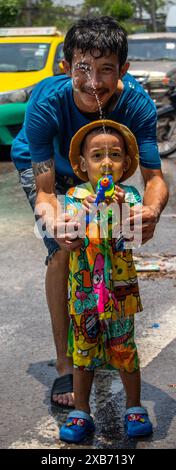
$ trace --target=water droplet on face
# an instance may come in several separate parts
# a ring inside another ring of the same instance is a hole
[[[85,84],[87,88],[87,93],[89,89],[90,91],[91,93],[95,98],[97,102],[98,107],[99,119],[103,121],[103,111],[101,102],[98,96],[97,91],[92,78],[91,73],[94,67],[90,65],[85,63],[85,58],[83,55],[81,58],[81,63],[77,63],[73,68],[73,74],[75,71],[75,76],[73,76],[72,83],[74,91],[79,92],[79,88],[77,87],[77,83],[80,77],[76,76],[76,72],[80,72],[84,74],[87,78],[87,83],[85,80]],[[102,123],[102,127],[104,135],[108,134],[106,132],[105,125],[106,124]],[[108,147],[106,141],[105,143],[105,147],[106,157],[108,157]],[[108,168],[107,171],[105,169],[105,174],[108,174]],[[75,54],[75,59],[77,58]],[[89,88],[88,87],[89,84]]]

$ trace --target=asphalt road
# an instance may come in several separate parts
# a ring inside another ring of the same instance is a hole
[[[1,356],[0,369],[1,380],[0,387],[1,406],[0,419],[0,448],[12,449],[21,448],[65,449],[69,447],[58,440],[58,429],[66,417],[65,413],[56,415],[52,414],[49,403],[50,391],[56,372],[54,367],[55,351],[53,343],[49,316],[45,300],[44,287],[45,265],[44,266],[45,250],[41,242],[35,238],[33,231],[33,216],[18,182],[17,175],[11,163],[0,163],[0,267],[0,339]],[[123,419],[125,408],[124,393],[118,377],[114,372],[97,371],[91,398],[91,406],[96,422],[96,435],[79,447],[100,449],[176,448],[176,403],[175,399],[176,389],[175,364],[176,324],[175,320],[176,290],[175,258],[176,254],[175,233],[176,209],[176,157],[163,161],[163,170],[170,188],[170,201],[162,216],[153,240],[135,253],[142,262],[151,259],[159,263],[164,259],[166,266],[163,272],[138,275],[139,279],[144,311],[136,316],[136,334],[141,358],[142,378],[142,402],[148,408],[154,427],[153,437],[137,440],[128,440],[124,434]],[[142,183],[138,174],[134,182],[140,188]],[[68,448],[74,448],[73,444]]]

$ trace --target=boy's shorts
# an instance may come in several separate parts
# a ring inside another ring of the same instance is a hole
[[[73,366],[82,370],[93,370],[98,367],[104,367],[111,370],[116,369],[132,373],[138,370],[139,366],[139,359],[137,349],[134,338],[134,314],[127,317],[117,317],[117,320],[112,322],[97,320],[95,329],[95,323],[92,314],[91,317],[91,321],[86,322],[83,314],[71,316],[68,339],[68,347],[67,356],[73,358]]]
[[[35,179],[32,168],[27,169],[19,171],[19,181],[21,184],[33,211],[34,211],[35,206],[36,194],[36,190]],[[68,176],[62,176],[57,179],[55,187],[57,195],[64,195],[70,187],[74,186],[75,182],[73,178]],[[61,248],[54,238],[49,237],[45,236],[43,239],[44,244],[48,251],[48,255],[46,257],[45,264],[48,265],[48,261],[51,260],[55,253]]]

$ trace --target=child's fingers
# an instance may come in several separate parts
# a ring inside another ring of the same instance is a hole
[[[94,202],[96,198],[96,196],[94,195],[89,195],[89,197],[88,195],[86,199],[89,201],[87,202]]]
[[[119,191],[115,190],[114,193],[117,197],[124,197],[125,195],[124,189],[123,191],[122,189]]]
[[[114,187],[114,191],[120,192],[124,190],[120,187],[121,186],[116,185]]]
[[[95,196],[91,195],[88,196],[88,198],[87,196],[83,202],[83,205],[90,213],[91,211],[92,206],[95,201]]]
[[[115,188],[114,195],[114,199],[119,203],[121,203],[125,201],[125,192],[120,188],[121,189],[117,191]]]
[[[88,201],[85,200],[83,203],[83,207],[86,209],[89,209],[90,205]]]
[[[92,202],[93,204],[96,198],[94,195],[90,195],[88,196],[84,199],[83,204],[86,203],[90,203],[91,204]]]

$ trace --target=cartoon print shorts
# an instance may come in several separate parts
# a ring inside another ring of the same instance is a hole
[[[72,356],[74,367],[79,368],[82,370],[92,370],[97,367],[105,367],[109,369],[120,369],[129,372],[135,372],[139,367],[139,361],[137,349],[134,339],[134,315],[126,317],[119,317],[118,320],[113,321],[112,318],[101,320],[97,314],[86,313],[79,315],[72,315],[70,323],[68,345],[68,356]]]

